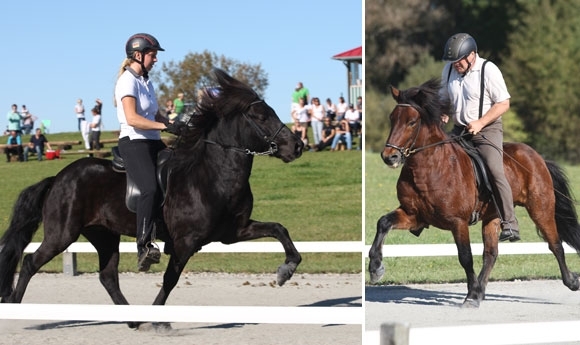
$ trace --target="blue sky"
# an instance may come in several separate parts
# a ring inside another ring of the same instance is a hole
[[[265,98],[284,122],[290,122],[290,96],[297,82],[302,81],[312,95],[324,99],[330,96],[335,102],[340,95],[347,96],[346,69],[342,62],[331,58],[335,54],[360,46],[363,40],[362,19],[362,0],[348,0],[342,1],[320,0],[271,1],[259,0],[233,1],[218,0],[208,1],[156,1],[142,0],[131,2],[105,0],[93,1],[3,1],[0,5],[3,51],[0,58],[0,108],[3,129],[7,124],[6,117],[12,103],[26,104],[30,112],[43,120],[51,120],[50,133],[76,131],[77,123],[73,108],[77,98],[82,98],[88,111],[97,97],[103,99],[103,121],[106,131],[118,128],[115,109],[112,104],[114,85],[118,69],[124,57],[124,44],[130,35],[140,32],[150,33],[157,37],[165,51],[159,53],[158,67],[164,62],[183,60],[186,54],[208,51],[250,64],[261,64],[268,75],[269,83]]]

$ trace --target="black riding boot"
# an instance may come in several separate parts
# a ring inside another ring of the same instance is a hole
[[[150,221],[144,220],[141,227],[138,229],[137,236],[138,260],[138,270],[143,272],[149,270],[151,264],[156,264],[160,262],[160,252],[155,242],[155,234],[154,223]]]
[[[519,241],[520,239],[519,231],[517,221],[508,222],[510,221],[505,221],[501,223],[502,229],[500,233],[499,240],[500,242],[508,240],[511,242]]]

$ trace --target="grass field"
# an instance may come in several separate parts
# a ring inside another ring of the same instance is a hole
[[[285,225],[294,241],[362,241],[362,155],[361,151],[325,152],[305,152],[303,156],[294,162],[288,164],[271,157],[255,157],[251,180],[255,203],[252,218],[263,221],[275,221]],[[62,168],[81,156],[74,155],[58,160],[38,162],[34,160],[26,163],[0,163],[0,173],[4,180],[0,202],[0,233],[4,232],[8,225],[14,202],[22,189],[48,176],[57,174]],[[186,271],[237,272],[274,272],[284,259],[283,254],[225,254],[202,253],[194,255],[186,267]],[[319,273],[323,272],[352,273],[361,272],[361,255],[356,253],[304,253],[302,262],[297,272]],[[98,268],[96,254],[78,254],[78,267],[80,272],[95,272]],[[135,254],[122,254],[120,269],[124,271],[135,271],[136,259]],[[47,136],[50,141],[81,140],[80,133],[61,133]],[[62,271],[62,258],[59,256],[44,267],[43,271]],[[152,266],[152,271],[163,271],[167,262],[167,257],[163,255],[161,264]],[[43,240],[42,226],[33,238],[35,242]],[[103,132],[102,139],[114,138],[113,132]],[[0,142],[5,142],[7,137],[0,137]],[[135,241],[131,237],[125,241]]]
[[[396,185],[401,169],[391,169],[383,163],[378,153],[365,153],[365,244],[370,245],[376,232],[376,223],[381,216],[395,209],[399,205],[396,194]],[[386,270],[383,283],[402,284],[406,283],[443,282],[447,281],[456,282],[465,280],[465,274],[456,256],[451,257],[423,258],[384,258]],[[542,255],[504,255],[500,254],[491,275],[492,280],[530,279],[541,278],[560,279],[559,269],[554,256],[550,254]],[[416,237],[407,231],[390,231],[385,240],[385,244],[411,244],[454,243],[450,232],[431,227],[423,232],[420,237]],[[521,229],[522,242],[542,242],[536,232],[536,228],[523,208],[517,206],[516,213]],[[563,166],[570,180],[571,189],[575,195],[580,195],[580,166]],[[580,258],[576,255],[568,254],[567,261],[569,268],[576,272],[580,272]],[[470,228],[470,237],[472,242],[481,242],[481,223]],[[481,267],[481,253],[474,253],[475,267],[477,273]],[[365,266],[369,265],[367,258]],[[365,278],[368,282],[368,272]]]

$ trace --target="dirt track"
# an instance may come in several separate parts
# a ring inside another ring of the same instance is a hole
[[[205,324],[191,323],[172,323],[173,329],[167,332],[137,331],[129,329],[125,323],[105,322],[0,320],[0,344],[45,345],[118,344],[163,345],[209,344],[222,345],[242,344],[263,345],[286,344],[337,344],[341,345],[362,344],[362,327],[358,325]],[[362,283],[360,275],[343,275],[333,274],[323,275],[297,274],[283,288],[274,285],[275,275],[223,274],[203,274],[184,274],[170,296],[167,305],[228,306],[302,306],[315,305],[345,307],[362,305]],[[93,274],[70,277],[60,274],[40,274],[33,277],[22,303],[103,304],[111,304],[110,298],[99,282],[97,275]],[[135,274],[127,273],[120,276],[121,289],[131,304],[150,304],[158,292],[162,278],[160,274]]]
[[[413,327],[428,327],[530,322],[571,321],[580,319],[580,292],[574,292],[565,287],[560,280],[540,280],[538,281],[492,282],[488,284],[486,298],[478,309],[464,309],[460,308],[467,292],[467,284],[434,284],[399,286],[366,286],[365,291],[365,312],[366,316],[365,331],[377,331],[383,322],[401,322],[408,323]],[[580,344],[580,333],[578,333],[579,341],[565,344]]]

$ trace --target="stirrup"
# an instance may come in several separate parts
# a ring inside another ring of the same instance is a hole
[[[519,230],[508,228],[504,229],[500,232],[499,239],[500,242],[508,240],[511,242],[515,242],[520,240]]]
[[[160,251],[156,243],[149,242],[145,247],[144,251],[139,255],[138,262],[138,270],[142,272],[148,271],[151,265],[159,263],[161,255]]]

